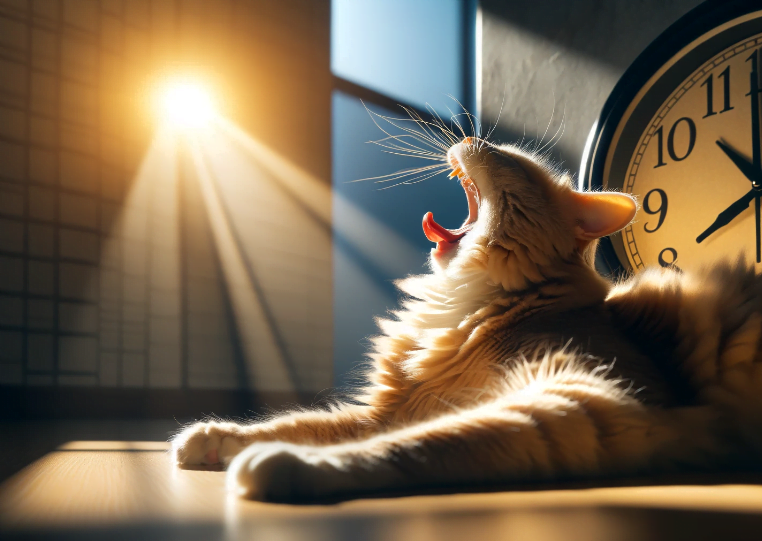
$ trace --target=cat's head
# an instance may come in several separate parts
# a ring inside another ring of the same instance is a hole
[[[474,257],[476,252],[489,258],[488,264],[495,279],[509,289],[524,287],[530,282],[538,282],[555,265],[574,260],[592,263],[597,239],[622,229],[633,219],[637,208],[635,200],[627,195],[613,192],[579,193],[572,188],[570,177],[556,171],[541,158],[510,145],[498,146],[472,136],[451,147],[447,153],[448,162],[464,187],[468,203],[469,215],[463,226],[456,230],[447,230],[434,221],[431,213],[427,213],[423,222],[424,233],[438,245],[432,252],[432,265],[440,271],[456,270]]]

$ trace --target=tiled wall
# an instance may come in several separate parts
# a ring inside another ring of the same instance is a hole
[[[258,388],[247,374],[248,358],[241,337],[203,195],[180,150],[169,144],[157,147],[157,135],[145,103],[144,88],[159,68],[179,61],[209,65],[209,53],[222,59],[211,66],[241,88],[254,79],[235,69],[266,54],[247,22],[268,25],[261,17],[278,15],[271,2],[266,10],[253,1],[127,0],[0,0],[0,385],[87,385],[164,388]],[[287,237],[282,258],[277,252],[256,253],[256,244],[243,258],[265,258],[276,271],[261,270],[258,278],[267,302],[277,305],[274,322],[294,363],[293,383],[303,391],[319,390],[331,384],[331,295],[310,295],[315,283],[330,291],[330,239],[315,246],[308,265],[288,249]],[[271,22],[288,43],[290,33],[322,35],[327,75],[327,29],[309,29],[327,22],[313,16],[319,3],[285,2],[283,20]],[[316,125],[306,120],[307,140],[322,140],[319,147],[298,149],[296,162],[315,154],[316,174],[328,183],[328,125]],[[253,107],[241,104],[237,122],[251,133],[262,127]],[[263,104],[282,87],[292,89],[299,82],[271,79],[272,89],[259,90]],[[299,268],[303,279],[287,284],[277,283],[290,273],[277,270],[279,264]],[[288,104],[273,102],[274,113],[288,120]],[[329,90],[325,90],[325,109],[316,115],[328,118]],[[148,163],[154,174],[146,180],[140,173]],[[299,118],[294,118],[290,129],[299,130]],[[236,231],[245,240],[252,231]]]

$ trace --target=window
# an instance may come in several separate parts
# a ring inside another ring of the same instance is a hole
[[[420,223],[425,212],[432,211],[438,222],[456,228],[467,213],[461,187],[443,173],[416,184],[393,186],[371,180],[353,182],[428,164],[422,160],[385,153],[383,148],[366,142],[380,140],[385,136],[366,109],[383,116],[404,117],[405,113],[397,104],[425,112],[428,103],[445,119],[460,111],[459,101],[471,112],[475,112],[474,39],[476,4],[471,0],[372,0],[366,1],[334,0],[332,4],[331,67],[334,78],[332,109],[334,264],[334,378],[337,385],[351,384],[368,348],[366,338],[377,332],[373,318],[397,306],[397,294],[392,281],[412,273],[425,272],[426,258],[432,245],[422,233]]]

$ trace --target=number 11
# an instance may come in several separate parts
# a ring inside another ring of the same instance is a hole
[[[724,71],[720,73],[718,77],[723,79],[723,109],[718,112],[723,113],[733,109],[730,103],[730,65]],[[713,75],[711,75],[699,86],[706,86],[707,92],[707,113],[702,117],[705,118],[718,114],[714,111],[713,86]]]

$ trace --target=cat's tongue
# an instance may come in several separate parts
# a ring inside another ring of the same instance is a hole
[[[444,242],[447,243],[454,243],[464,236],[467,232],[459,232],[455,233],[443,227],[434,221],[433,214],[432,212],[428,212],[424,215],[422,224],[424,233],[429,240],[436,243]]]

